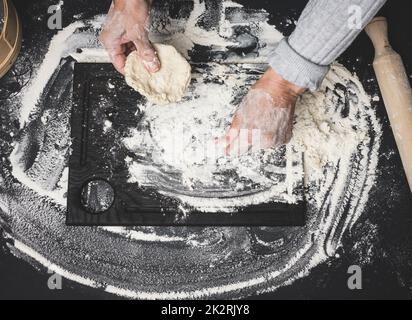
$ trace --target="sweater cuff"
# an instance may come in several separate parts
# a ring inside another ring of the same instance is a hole
[[[300,87],[307,88],[312,91],[316,91],[320,86],[329,69],[329,66],[322,65],[318,65],[306,59],[297,53],[289,44],[287,38],[283,38],[279,43],[269,60],[269,65],[284,79]]]

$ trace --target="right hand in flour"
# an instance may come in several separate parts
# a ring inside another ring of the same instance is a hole
[[[270,67],[258,82],[255,84],[244,98],[235,114],[230,128],[225,137],[220,139],[220,143],[224,143],[225,150],[227,155],[238,156],[251,150],[255,151],[261,149],[265,149],[282,145],[288,143],[292,136],[293,121],[295,105],[298,97],[306,90],[283,79]]]
[[[150,72],[157,72],[160,68],[160,63],[156,53],[148,38],[148,33],[150,22],[150,12],[151,0],[114,0],[109,11],[100,39],[110,56],[112,62],[114,66],[120,73],[124,74],[124,68],[128,54],[136,50],[141,58],[146,68]]]

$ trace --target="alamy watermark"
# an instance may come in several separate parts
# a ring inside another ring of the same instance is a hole
[[[180,164],[183,159],[190,159],[198,164],[211,161],[213,162],[218,159],[226,157],[238,157],[249,152],[255,152],[259,151],[268,144],[261,130],[257,129],[242,129],[230,131],[226,134],[219,131],[200,134],[194,136],[188,132],[183,128],[176,128],[163,137],[161,150],[167,154],[169,164]],[[155,140],[153,144],[148,141],[153,141],[151,134],[148,130],[137,139],[130,139],[130,148],[133,149],[135,144],[144,144],[149,142],[148,151],[155,153],[159,151],[159,147]],[[163,148],[167,148],[166,152]],[[125,144],[128,146],[128,142]]]
[[[58,4],[49,6],[47,12],[50,15],[48,19],[47,24],[48,28],[52,30],[61,30],[62,28],[62,7],[64,3],[64,2],[60,0]]]
[[[351,29],[361,30],[362,28],[362,8],[358,5],[352,5],[348,7],[348,28]]]
[[[347,283],[348,289],[353,290],[361,290],[362,288],[362,270],[360,266],[358,265],[351,265],[348,269],[347,273],[350,274],[349,279],[348,277]]]
[[[52,270],[48,269],[47,273],[52,275],[48,278],[47,285],[50,290],[61,290],[62,288],[62,276],[56,273]]]

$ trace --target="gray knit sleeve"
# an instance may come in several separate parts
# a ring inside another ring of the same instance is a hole
[[[310,0],[300,17],[295,30],[289,38],[284,38],[278,45],[269,61],[270,66],[285,79],[299,86],[307,88],[313,91],[319,88],[321,83],[329,69],[329,65],[349,46],[365,26],[374,16],[387,0]]]

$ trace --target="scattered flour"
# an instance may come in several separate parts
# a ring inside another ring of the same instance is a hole
[[[52,191],[32,181],[19,161],[19,142],[15,142],[15,151],[11,157],[13,175],[25,189],[15,195],[0,193],[0,208],[8,218],[13,232],[7,235],[14,240],[15,250],[70,279],[89,286],[103,288],[108,292],[133,298],[180,299],[228,295],[239,297],[247,294],[272,290],[307,275],[310,269],[334,255],[341,244],[341,237],[358,219],[368,199],[368,193],[374,182],[378,158],[381,128],[368,97],[358,79],[342,66],[334,65],[319,93],[306,93],[297,106],[293,140],[288,147],[289,155],[303,153],[305,180],[308,191],[308,222],[306,228],[288,229],[280,242],[258,241],[259,245],[280,249],[256,258],[252,253],[252,246],[246,235],[253,231],[237,228],[205,228],[201,232],[190,229],[154,228],[72,228],[64,225],[65,203],[64,193],[67,187],[67,168]],[[196,148],[207,144],[195,139],[179,145],[177,150],[194,149],[193,157],[177,159],[163,137],[162,125],[176,124],[180,130],[195,130],[197,136],[214,136],[224,131],[236,104],[232,94],[245,80],[230,78],[221,85],[210,84],[208,92],[200,78],[193,89],[200,104],[184,100],[179,107],[185,110],[184,117],[177,112],[178,106],[170,106],[170,113],[161,113],[152,105],[145,105],[145,115],[155,129],[154,141],[146,139],[141,132],[131,129],[130,138],[123,143],[133,151],[137,143],[144,143],[158,164],[167,165],[184,173],[183,185],[188,191],[198,179],[206,185],[212,180],[206,168],[216,164],[197,156]],[[109,62],[107,55],[99,46],[96,35],[103,19],[99,17],[94,20],[75,22],[58,33],[50,43],[49,50],[28,87],[21,95],[19,120],[22,126],[28,125],[36,116],[39,99],[47,83],[63,57],[71,56],[79,62]],[[236,44],[236,39],[231,39],[231,23],[222,16],[219,29],[205,31],[195,23],[205,11],[204,2],[194,0],[194,9],[188,21],[171,21],[172,27],[165,33],[154,34],[153,38],[172,44],[188,58],[195,44],[211,45],[217,51]],[[282,36],[263,19],[253,27],[260,41],[259,55],[231,56],[225,62],[261,63]],[[140,183],[148,183],[147,167],[128,157],[132,179]],[[217,266],[197,270],[197,264],[202,259],[215,262]],[[280,191],[268,188],[259,193],[267,200]],[[183,265],[190,265],[196,280],[189,283],[191,274],[182,274]],[[198,199],[190,195],[179,198],[195,206]],[[243,8],[238,4],[225,0],[224,7]],[[213,122],[202,121],[198,127],[193,128],[190,124],[199,118]],[[231,266],[237,268],[229,275],[219,272]],[[224,66],[215,65],[214,73],[224,73]],[[179,243],[180,246],[164,248],[168,242]],[[267,158],[262,157],[255,164],[266,164]],[[292,245],[286,241],[291,233],[294,237]],[[161,166],[151,167],[162,173]],[[242,160],[253,160],[256,154]],[[187,248],[187,252],[181,255],[181,248]],[[282,248],[276,247],[275,243],[280,243]]]
[[[219,83],[210,83],[209,75],[205,72],[198,75],[186,100],[181,103],[166,105],[167,110],[152,104],[138,106],[146,114],[142,121],[148,125],[143,128],[131,129],[130,137],[124,139],[125,147],[144,158],[150,156],[145,162],[129,161],[131,181],[144,186],[156,187],[162,191],[162,174],[175,170],[181,174],[180,183],[188,190],[197,189],[197,193],[188,196],[188,192],[179,194],[177,185],[170,185],[164,193],[175,196],[198,210],[211,211],[229,211],[236,207],[282,199],[287,202],[299,201],[286,191],[299,183],[298,167],[287,165],[285,173],[287,177],[297,175],[281,184],[266,177],[266,171],[276,154],[275,150],[268,150],[261,153],[254,153],[232,158],[224,157],[214,142],[214,138],[222,136],[229,125],[236,107],[234,100],[240,88],[247,86],[244,76],[233,76],[229,67],[218,65],[210,65],[210,73],[221,75]],[[362,89],[360,83],[355,83],[353,77],[341,65],[335,64],[326,78],[320,91],[316,93],[307,93],[298,101],[293,139],[287,147],[287,157],[293,156],[292,149],[298,154],[303,153],[305,180],[307,185],[316,184],[323,179],[325,166],[335,167],[344,159],[350,160],[353,154],[357,153],[358,146],[368,140],[369,115],[358,109],[370,105],[369,98]],[[260,190],[255,190],[247,196],[221,200],[218,196],[207,198],[207,188],[202,191],[200,186],[208,186],[225,195],[225,187],[241,193],[248,184],[259,184],[271,186]],[[353,98],[343,103],[338,102],[346,95],[342,92],[334,92],[334,85],[346,81]],[[240,180],[221,183],[221,175],[231,170],[235,171]],[[248,73],[241,67],[236,67],[236,74]],[[347,168],[341,168],[341,173],[344,177],[350,169],[349,164]],[[342,116],[343,109],[350,105],[346,115]],[[318,202],[322,201],[322,197],[318,197]],[[343,190],[335,190],[337,194]],[[314,197],[318,196],[317,189]]]

